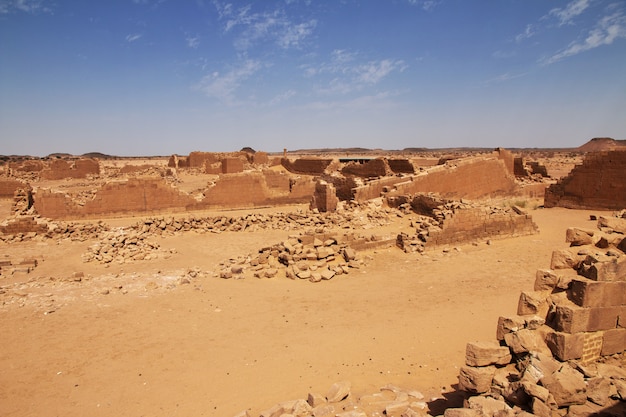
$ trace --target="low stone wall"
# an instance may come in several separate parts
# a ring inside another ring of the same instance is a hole
[[[299,174],[314,175],[322,175],[331,163],[333,159],[309,158],[300,158],[293,161],[287,158],[282,158],[281,161],[282,166],[290,172]]]
[[[626,150],[611,151],[588,154],[581,165],[575,166],[568,176],[563,178],[549,187],[546,191],[544,203],[545,207],[557,207],[592,209],[620,209],[626,206]]]
[[[16,190],[26,187],[26,185],[20,181],[11,179],[0,179],[0,198],[13,198]]]
[[[353,176],[365,178],[370,178],[383,177],[391,173],[391,171],[385,159],[381,158],[377,158],[361,163],[355,162],[351,162],[345,165],[341,170],[342,174],[346,176]]]

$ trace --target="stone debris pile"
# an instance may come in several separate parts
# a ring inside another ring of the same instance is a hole
[[[448,409],[445,417],[464,416],[471,417],[533,415],[544,417],[561,416],[626,416],[626,256],[623,252],[626,248],[626,228],[621,229],[622,218],[598,219],[598,230],[568,229],[565,237],[571,248],[553,252],[550,269],[537,270],[533,291],[523,291],[520,296],[516,316],[499,318],[495,342],[468,342],[466,349],[466,362],[459,372],[459,388],[468,393],[464,409]]]
[[[165,257],[169,256],[170,252],[161,251],[159,244],[148,240],[151,234],[138,232],[131,230],[120,229],[105,233],[100,242],[94,244],[89,247],[87,252],[82,257],[84,262],[90,262],[94,261],[106,264],[111,262],[124,263],[130,261],[149,260],[161,256]]]
[[[260,417],[372,417],[377,416],[400,417],[412,417],[425,416],[427,405],[421,392],[413,390],[406,390],[393,385],[387,385],[380,388],[379,392],[358,397],[354,396],[351,391],[351,383],[346,380],[333,384],[325,395],[315,392],[311,392],[304,398],[279,403],[260,413]],[[235,417],[251,417],[250,411],[246,410],[239,413]]]
[[[279,275],[291,279],[300,279],[315,282],[332,279],[336,276],[347,274],[354,269],[358,269],[363,265],[363,261],[357,257],[356,251],[350,247],[348,237],[339,238],[335,236],[324,234],[305,234],[301,236],[293,235],[283,242],[260,249],[257,254],[251,254],[224,262],[220,266],[219,277],[226,279],[241,279],[252,276],[259,278],[273,278]]]

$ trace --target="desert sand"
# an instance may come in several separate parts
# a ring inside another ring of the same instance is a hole
[[[325,393],[334,382],[350,380],[354,396],[377,391],[382,385],[391,384],[423,392],[434,415],[444,406],[455,406],[454,390],[467,341],[494,340],[498,316],[515,314],[520,291],[532,288],[537,269],[549,267],[552,250],[566,247],[565,230],[572,226],[594,229],[596,223],[589,220],[590,211],[557,208],[545,209],[527,208],[540,230],[538,234],[407,254],[395,247],[358,252],[363,264],[356,272],[318,283],[284,278],[228,280],[218,278],[219,263],[284,240],[294,231],[264,230],[252,232],[188,233],[156,238],[163,250],[172,250],[169,257],[123,264],[85,264],[80,257],[94,241],[66,241],[59,245],[53,240],[0,243],[0,251],[6,258],[38,258],[38,267],[32,272],[0,277],[0,330],[3,338],[0,353],[0,416],[61,416],[232,416],[248,408],[253,416],[281,401],[306,397],[309,392]],[[409,227],[410,216],[392,218],[391,224],[363,231],[377,235],[396,234]],[[246,210],[251,213],[308,209],[305,205]],[[104,220],[113,227],[136,223],[137,218]]]

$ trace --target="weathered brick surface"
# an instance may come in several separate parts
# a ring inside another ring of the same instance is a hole
[[[622,351],[626,350],[626,329],[620,329],[614,329],[603,332],[602,337],[602,341],[601,356],[610,355],[622,352]]]
[[[7,179],[0,179],[0,198],[13,198],[16,190],[24,187],[26,185],[19,180]]]
[[[546,207],[559,207],[593,209],[623,209],[626,205],[626,154],[626,150],[615,150],[588,154],[581,165],[576,166],[567,177],[563,178],[557,183],[550,186],[546,191],[544,203]]]
[[[311,175],[320,175],[324,173],[325,169],[329,166],[333,159],[309,158],[302,158],[292,161],[287,158],[282,158],[281,163],[284,168],[291,172],[296,173]]]
[[[243,172],[244,164],[242,160],[238,158],[224,158],[222,161],[222,173],[226,174],[239,173]]]
[[[368,178],[383,177],[390,173],[390,169],[386,161],[382,158],[377,158],[361,163],[352,162],[347,165],[340,171],[347,176],[354,176]]]
[[[572,301],[578,305],[584,307],[605,307],[626,305],[626,281],[610,281],[600,282],[582,278],[572,279],[571,290],[569,294]]]
[[[85,178],[89,175],[98,175],[100,172],[99,162],[94,159],[80,159],[73,162],[60,159],[51,161],[46,168],[41,171],[42,178],[50,180],[57,180],[67,178]]]

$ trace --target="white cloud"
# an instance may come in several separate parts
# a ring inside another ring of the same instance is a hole
[[[191,36],[187,35],[185,39],[186,42],[188,47],[193,49],[197,49],[199,47],[200,43],[200,37],[198,36]]]
[[[214,4],[218,12],[219,19],[224,22],[224,33],[230,33],[235,36],[234,45],[238,50],[247,50],[258,42],[272,42],[284,49],[301,47],[303,41],[312,35],[317,23],[315,19],[294,23],[285,11],[278,9],[272,11],[258,12],[253,12],[252,5],[248,5],[236,8],[232,4],[215,1]]]
[[[240,88],[241,84],[262,68],[261,62],[254,60],[247,60],[238,67],[232,69],[223,75],[217,71],[203,77],[196,87],[197,90],[204,92],[207,96],[215,98],[228,105],[233,105],[238,104],[234,93]]]
[[[367,86],[376,85],[391,73],[395,71],[403,72],[408,66],[401,60],[396,60],[386,59],[370,61],[363,63],[358,62],[359,55],[357,53],[339,49],[332,52],[330,61],[316,66],[309,66],[304,68],[305,76],[310,77],[329,75],[332,77],[327,82],[327,86],[318,89],[318,92],[324,94],[346,94],[355,91],[361,90]]]
[[[14,12],[23,12],[32,14],[43,13],[52,13],[52,8],[48,6],[49,1],[41,0],[0,0],[0,14],[8,14]]]
[[[517,43],[521,43],[522,41],[531,37],[535,35],[536,31],[535,25],[531,24],[528,24],[523,32],[515,36],[515,40]]]
[[[433,9],[439,4],[440,4],[442,0],[408,0],[409,3],[420,7],[425,11],[429,11]]]
[[[617,39],[622,38],[626,38],[626,18],[620,11],[616,13],[606,16],[599,20],[595,27],[589,31],[584,39],[570,43],[567,47],[546,59],[542,59],[540,62],[545,65],[549,65],[571,56],[605,45],[610,45]]]
[[[290,89],[274,97],[268,104],[268,105],[273,106],[277,105],[283,102],[287,101],[293,97],[297,94],[295,90]]]
[[[125,40],[129,43],[135,42],[136,41],[140,39],[143,35],[141,34],[130,34],[126,36]]]
[[[580,15],[590,6],[591,0],[573,0],[564,8],[555,8],[549,11],[549,15],[556,17],[559,21],[559,26],[571,24],[574,18]]]

